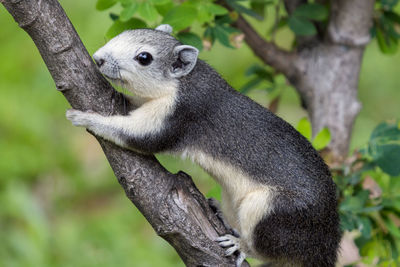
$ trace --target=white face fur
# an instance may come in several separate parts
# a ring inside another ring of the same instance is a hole
[[[115,37],[94,53],[93,57],[100,70],[107,78],[137,95],[146,98],[157,98],[169,95],[175,91],[178,86],[178,78],[188,74],[192,70],[195,65],[197,60],[198,50],[192,46],[182,45],[173,37],[169,34],[172,30],[169,25],[160,25],[156,30],[146,29],[142,29],[126,31]]]

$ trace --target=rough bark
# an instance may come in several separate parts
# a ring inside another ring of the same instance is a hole
[[[332,135],[332,140],[329,146],[334,161],[340,161],[347,155],[354,121],[361,108],[357,95],[359,76],[364,49],[370,40],[370,30],[372,23],[374,0],[340,0],[332,2],[330,19],[324,39],[311,48],[305,48],[298,52],[299,56],[296,64],[300,70],[298,77],[292,82],[305,101],[313,127],[313,134],[317,133],[324,127],[328,127]]]
[[[342,161],[347,154],[353,125],[355,119],[360,110],[361,106],[357,98],[357,94],[359,75],[363,51],[363,48],[347,48],[340,45],[330,44],[320,44],[312,49],[304,49],[299,53],[300,58],[297,64],[301,65],[302,70],[300,78],[291,81],[302,97],[307,108],[313,128],[313,136],[317,133],[324,127],[328,127],[331,133],[332,137],[329,147],[332,153],[331,161]]]
[[[181,172],[175,175],[168,172],[161,166],[153,156],[143,156],[121,148],[103,139],[97,138],[119,182],[124,189],[127,196],[140,210],[158,234],[170,243],[176,250],[187,266],[234,266],[234,257],[224,258],[224,251],[213,240],[218,236],[228,232],[210,208],[207,201],[197,189],[189,176]],[[56,0],[0,0],[16,21],[33,39],[55,82],[57,89],[62,92],[73,108],[83,110],[91,110],[104,114],[122,114],[133,107],[127,106],[122,95],[116,92],[97,70],[94,64],[62,8]]]
[[[372,23],[374,0],[337,0],[331,2],[331,12],[328,26],[321,38],[302,38],[298,40],[299,45],[295,51],[290,52],[284,51],[272,43],[267,41],[260,36],[244,18],[240,16],[235,25],[239,29],[245,34],[245,40],[254,53],[264,62],[284,74],[299,93],[304,102],[312,122],[314,135],[324,127],[329,127],[332,137],[331,142],[328,147],[332,161],[340,161],[347,155],[354,121],[361,108],[357,95],[359,75],[364,49],[370,40],[369,33]],[[287,0],[285,6],[289,14],[304,1],[300,0],[291,1]]]

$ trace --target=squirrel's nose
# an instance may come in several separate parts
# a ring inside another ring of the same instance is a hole
[[[99,58],[99,59],[96,60],[95,58],[95,61],[96,65],[100,68],[104,63],[105,62],[103,58]]]
[[[99,68],[104,64],[105,60],[101,57],[99,57],[95,55],[93,55],[93,58],[96,64]]]

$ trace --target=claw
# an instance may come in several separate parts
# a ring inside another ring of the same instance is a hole
[[[219,242],[219,245],[224,248],[227,247],[234,245],[234,243],[230,240],[226,241]]]
[[[244,252],[240,252],[240,253],[236,260],[236,267],[241,267],[242,264],[246,257],[246,254]]]
[[[231,240],[228,236],[230,235],[225,235],[223,236],[219,236],[219,237],[214,240],[218,242],[219,242]]]
[[[230,256],[234,254],[237,250],[240,253],[237,257],[236,263],[236,267],[240,267],[245,259],[246,257],[245,253],[241,252],[240,249],[240,239],[232,235],[228,234],[223,236],[218,237],[215,241],[218,242],[220,247],[226,248],[225,253],[226,256]]]
[[[238,242],[238,238],[232,235],[228,234],[222,236],[220,236],[215,239],[215,241],[220,242],[227,241],[236,242],[236,243]]]
[[[236,251],[238,250],[238,247],[235,245],[231,247],[227,249],[226,248],[225,254],[226,256],[230,256],[231,255]]]

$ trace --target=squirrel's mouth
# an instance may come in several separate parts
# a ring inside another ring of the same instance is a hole
[[[100,68],[101,73],[108,79],[112,81],[113,82],[120,82],[122,83],[123,81],[118,67],[109,68],[107,67],[104,67]]]
[[[120,80],[120,78],[116,76],[112,75],[111,75],[107,73],[102,72],[103,75],[108,79],[112,81],[116,81]]]
[[[109,75],[111,74],[107,73],[102,72],[102,73],[107,80],[113,84],[117,86],[125,87],[124,86],[126,82],[125,83],[125,79],[124,81],[119,73],[117,74],[119,75],[113,75],[115,74]]]
[[[99,53],[97,52],[93,55],[93,59],[94,59],[99,70],[106,78],[114,82],[122,80],[120,69],[118,62],[110,55],[109,54],[101,55],[96,55]]]

